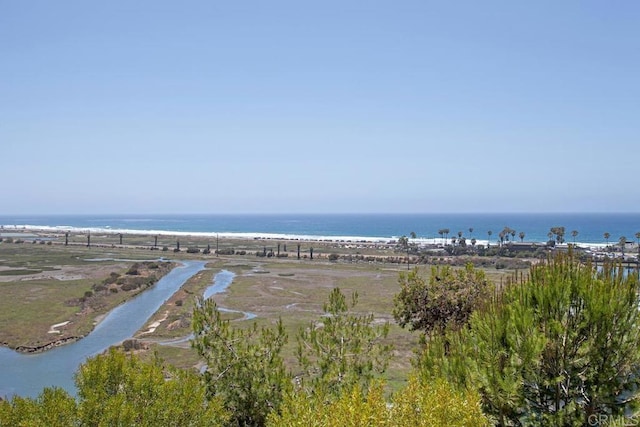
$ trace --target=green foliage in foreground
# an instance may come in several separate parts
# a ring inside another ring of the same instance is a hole
[[[248,329],[233,328],[228,320],[223,320],[214,300],[199,299],[193,318],[193,328],[195,336],[191,344],[204,360],[207,367],[204,373],[204,378],[209,398],[221,398],[226,408],[231,411],[231,425],[246,426],[257,426],[264,425],[267,415],[278,408],[282,400],[284,391],[291,384],[290,377],[285,368],[280,352],[287,339],[281,320],[274,330],[266,327],[258,329],[256,322]]]
[[[126,355],[119,351],[111,350],[107,354],[88,360],[79,371],[77,377],[79,395],[77,400],[59,388],[46,388],[37,399],[15,397],[9,401],[0,401],[0,426],[40,426],[44,427],[97,426],[238,426],[238,416],[234,417],[222,407],[222,403],[217,397],[207,401],[205,387],[196,374],[179,371],[166,371],[157,360],[143,361],[134,355]],[[321,391],[311,395],[288,387],[279,409],[270,411],[264,421],[266,426],[325,426],[329,427],[354,426],[462,426],[477,427],[489,425],[488,419],[482,414],[479,393],[472,391],[458,392],[442,380],[428,384],[412,378],[406,387],[394,395],[390,402],[385,398],[382,383],[376,382],[365,389],[358,383],[336,395],[328,396]]]
[[[37,399],[14,397],[11,401],[0,401],[0,426],[45,426],[50,427],[89,426],[221,426],[226,424],[229,415],[217,399],[206,399],[205,389],[196,374],[185,371],[165,369],[158,360],[143,362],[134,355],[129,356],[111,349],[107,354],[90,359],[81,367],[76,376],[76,384],[78,388],[78,399],[74,399],[65,391],[58,388],[46,388]]]
[[[310,396],[298,393],[287,394],[280,413],[271,413],[268,426],[279,427],[351,427],[362,426],[401,427],[405,426],[432,427],[446,426],[453,427],[478,427],[490,425],[488,418],[482,413],[480,397],[476,392],[470,391],[458,392],[442,380],[429,384],[420,383],[417,379],[411,379],[407,387],[398,392],[389,403],[384,397],[382,384],[376,383],[366,389],[357,384],[339,394],[338,399],[332,400],[321,394]]]
[[[544,264],[532,267],[528,279],[524,283],[511,285],[486,308],[472,314],[468,328],[441,336],[434,336],[428,343],[419,364],[425,378],[444,377],[452,384],[479,389],[484,409],[500,425],[587,425],[595,419],[608,419],[633,413],[637,408],[640,379],[640,317],[638,300],[639,284],[637,274],[624,275],[621,267],[605,266],[601,273],[596,273],[591,266],[577,263],[570,254],[559,256]]]
[[[192,344],[207,365],[204,377],[209,396],[222,399],[226,408],[231,412],[231,426],[264,426],[269,413],[278,413],[286,393],[292,393],[294,386],[294,375],[286,370],[280,351],[288,338],[280,321],[274,328],[263,327],[259,329],[255,323],[249,328],[233,328],[229,320],[223,320],[213,300],[199,300],[193,316],[194,339]],[[378,342],[388,334],[388,325],[373,326],[373,315],[360,315],[351,313],[357,301],[357,295],[353,294],[351,306],[347,304],[345,297],[337,287],[331,292],[328,303],[324,307],[325,315],[298,333],[298,357],[300,372],[295,374],[295,381],[299,386],[296,390],[309,396],[319,394],[336,397],[358,383],[366,386],[376,372],[383,372],[390,356],[391,347]]]

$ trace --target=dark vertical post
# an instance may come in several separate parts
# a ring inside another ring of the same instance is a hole
[[[123,234],[121,232],[119,235],[119,244],[122,245]]]
[[[67,231],[65,234],[65,246],[68,246],[68,240],[69,234]]]
[[[300,259],[300,244],[298,244],[297,247],[297,258]]]
[[[280,248],[281,244],[279,243],[278,242],[277,249],[277,255],[279,258],[280,254]]]
[[[285,252],[287,252],[287,246],[285,242],[283,250]]]
[[[90,231],[87,236],[87,247],[90,247]]]
[[[156,236],[158,235],[154,236],[154,247],[157,247],[158,236]]]
[[[179,240],[177,240],[177,244],[176,246],[178,251],[180,251],[180,244]]]
[[[263,256],[266,256],[267,251],[266,250],[266,246],[264,246],[263,249]]]
[[[310,259],[313,260],[313,249],[311,246],[310,251]]]

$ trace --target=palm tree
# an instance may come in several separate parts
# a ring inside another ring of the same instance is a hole
[[[624,258],[624,252],[627,240],[625,236],[621,236],[619,239],[619,243],[621,247],[622,254],[623,260]]]
[[[413,231],[410,232],[410,236],[412,239],[416,239],[417,236],[415,232]]]
[[[441,237],[442,238],[444,239],[444,229],[440,229],[439,228],[438,233]]]
[[[607,246],[609,246],[609,242],[610,234],[609,232],[605,232],[604,235],[603,235],[607,243]]]
[[[555,227],[551,227],[550,232],[554,235],[556,236],[556,241],[559,245],[560,244],[564,243],[565,227],[561,226],[557,226]]]
[[[492,231],[490,230],[487,231],[488,237],[487,249],[490,245],[490,241],[492,233]]]
[[[519,234],[519,236],[521,240],[522,243],[525,236],[525,234],[522,230]]]
[[[470,236],[471,237],[473,237],[472,234],[474,230],[473,226],[472,228],[471,226],[468,230],[469,230]]]
[[[573,238],[573,243],[575,247],[575,239],[578,234],[579,234],[577,230],[573,230],[572,229],[571,234]]]
[[[637,238],[638,254],[638,261],[640,261],[640,232],[636,232],[635,234],[636,240]]]

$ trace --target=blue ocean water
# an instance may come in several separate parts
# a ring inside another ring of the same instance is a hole
[[[343,236],[378,238],[394,238],[415,232],[418,238],[429,239],[439,239],[438,230],[446,228],[450,230],[449,238],[461,232],[468,239],[473,237],[480,241],[488,239],[488,231],[492,231],[491,241],[496,241],[501,230],[506,226],[516,230],[516,239],[519,240],[518,233],[525,232],[525,241],[545,242],[551,227],[564,226],[566,230],[566,241],[572,242],[571,230],[577,230],[576,242],[602,244],[607,242],[603,236],[605,232],[610,234],[609,243],[617,242],[622,235],[630,242],[636,240],[635,234],[640,231],[640,213],[574,213],[526,214],[522,213],[486,214],[290,214],[160,215],[28,215],[0,216],[0,222],[7,232],[13,226],[47,227],[116,230],[180,232],[189,233],[239,233],[260,235],[265,234],[325,237],[329,238]]]

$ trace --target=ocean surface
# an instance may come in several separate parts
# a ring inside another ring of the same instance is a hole
[[[132,215],[0,215],[1,233],[9,233],[16,228],[40,228],[56,230],[168,234],[188,234],[285,238],[389,240],[415,232],[419,240],[426,241],[443,241],[438,231],[442,229],[450,229],[449,238],[457,236],[459,231],[468,239],[475,238],[480,245],[489,239],[488,231],[492,231],[491,242],[497,242],[499,232],[506,226],[516,230],[516,240],[520,242],[519,233],[525,232],[524,241],[546,242],[551,227],[564,226],[566,231],[565,238],[566,242],[573,242],[572,231],[578,231],[575,242],[596,245],[606,244],[605,232],[610,234],[609,243],[617,243],[622,235],[630,242],[636,242],[635,234],[640,232],[640,213],[577,213],[529,214],[519,213],[491,214],[464,214],[244,214]]]

